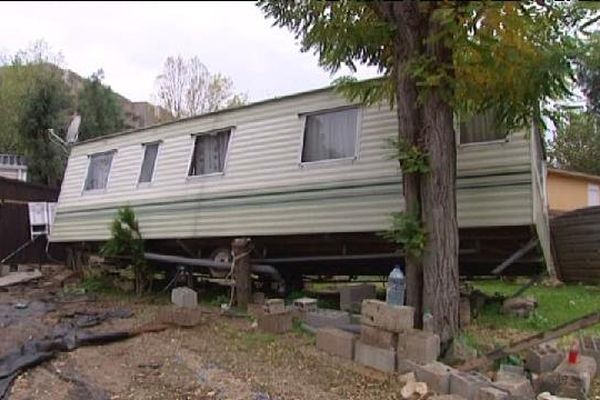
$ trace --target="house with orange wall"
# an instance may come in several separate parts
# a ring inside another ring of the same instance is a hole
[[[560,169],[548,168],[547,173],[547,184],[548,204],[550,212],[564,212],[587,207],[600,205],[600,176],[565,170]]]

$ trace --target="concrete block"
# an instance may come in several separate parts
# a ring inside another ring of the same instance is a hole
[[[416,372],[421,366],[413,361],[407,359],[397,358],[397,370],[400,374],[404,374],[410,372]]]
[[[350,324],[350,314],[344,311],[324,309],[318,309],[317,311],[309,312],[304,313],[303,317],[303,321],[308,325],[315,328],[328,327],[332,327],[341,328]]]
[[[292,329],[292,313],[289,311],[284,311],[283,313],[269,314],[264,313],[258,316],[257,320],[259,329],[265,332],[275,334],[279,334],[287,332]]]
[[[438,335],[430,332],[413,329],[399,333],[398,336],[398,344],[397,349],[399,358],[407,358],[421,364],[426,364],[437,360],[440,350],[440,339]]]
[[[171,299],[172,303],[178,306],[183,307],[192,308],[198,305],[197,293],[193,290],[189,288],[185,287],[178,287],[172,290]]]
[[[329,328],[321,328],[316,331],[316,347],[320,350],[324,351],[330,354],[336,355],[343,358],[353,360],[354,358],[354,348],[357,335],[352,333],[335,328]]]
[[[392,349],[383,349],[365,344],[358,341],[355,344],[355,351],[354,360],[358,363],[383,372],[393,373],[396,368],[396,352]]]
[[[535,397],[532,386],[530,382],[527,378],[523,376],[518,377],[514,376],[509,378],[494,382],[493,386],[502,390],[507,391],[510,395],[510,399],[517,397],[523,397],[528,399],[532,399]]]
[[[379,328],[374,327],[367,325],[361,325],[360,338],[361,342],[373,346],[383,348],[391,348],[396,349],[398,342],[398,334],[393,332],[386,331]]]
[[[261,292],[253,292],[252,296],[252,304],[259,305],[263,305],[265,301],[265,293]]]
[[[563,352],[559,350],[555,347],[550,345],[542,345],[528,350],[526,357],[526,367],[532,372],[538,374],[553,371],[563,360],[565,356]]]
[[[265,314],[280,314],[285,313],[286,309],[285,308],[285,303],[283,299],[269,299],[265,301],[263,306],[263,310]]]
[[[450,376],[450,393],[459,395],[469,400],[473,400],[476,394],[480,388],[488,387],[492,382],[485,376],[477,372],[469,372],[455,371]]]
[[[297,310],[301,312],[307,312],[311,311],[312,312],[317,311],[317,299],[304,297],[305,298],[301,298],[294,300],[293,305],[293,307]]]
[[[462,329],[469,326],[471,322],[471,314],[470,299],[467,297],[461,297],[459,304],[459,324]]]
[[[596,360],[596,364],[600,366],[600,337],[582,336],[580,339],[580,354],[586,356],[592,357]]]
[[[516,365],[505,364],[501,364],[499,369],[496,374],[496,380],[499,381],[505,380],[509,380],[513,378],[517,378],[524,377],[525,375],[524,367]]]
[[[409,329],[413,329],[414,325],[414,308],[407,306],[394,306],[378,300],[370,300],[363,300],[361,315],[361,323],[367,325],[377,327],[389,331],[399,333]]]
[[[369,284],[355,284],[353,285],[344,285],[339,288],[340,298],[340,309],[345,311],[360,312],[363,299],[376,299],[376,289],[375,285]]]
[[[176,325],[182,327],[193,327],[198,325],[202,323],[203,319],[201,310],[197,308],[173,307],[162,311],[158,314],[157,319],[160,323],[171,324]]]
[[[450,394],[450,375],[456,372],[454,369],[442,363],[436,361],[423,365],[418,365],[415,372],[417,380],[425,382],[434,391],[441,394]]]
[[[509,400],[510,396],[508,392],[494,387],[489,386],[487,387],[480,387],[475,395],[474,400]]]
[[[11,271],[10,265],[3,264],[1,265],[0,266],[0,276],[4,276],[9,274]]]
[[[558,381],[558,385],[552,393],[560,396],[571,397],[579,399],[583,399],[587,398],[591,383],[596,374],[597,365],[594,358],[580,355],[576,364],[570,364],[566,358],[554,371],[557,376],[551,374],[545,377],[545,384],[541,384],[541,389],[547,391],[548,382],[556,383]]]

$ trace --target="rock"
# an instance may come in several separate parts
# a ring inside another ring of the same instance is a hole
[[[464,340],[458,339],[453,340],[444,357],[444,362],[451,365],[460,364],[466,361],[477,357],[477,350],[473,348],[466,344]]]
[[[414,372],[411,372],[400,375],[398,378],[399,382],[403,384],[406,384],[410,382],[415,382],[416,380],[415,374]]]
[[[537,306],[537,302],[535,299],[531,298],[515,297],[517,298],[510,298],[505,300],[500,311],[504,314],[517,316],[523,318],[527,318],[530,314]]]
[[[416,394],[418,397],[423,396],[428,392],[427,384],[423,382],[412,381],[407,383],[401,390],[401,395],[403,399],[413,399]]]

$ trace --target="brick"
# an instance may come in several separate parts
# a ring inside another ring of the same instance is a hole
[[[442,394],[450,394],[450,379],[451,375],[454,371],[452,368],[442,363],[435,361],[421,366],[417,366],[415,373],[418,380],[426,382],[431,389],[436,392]]]
[[[489,386],[487,387],[483,387],[479,388],[473,400],[509,400],[510,396],[508,392],[494,387]]]
[[[287,332],[292,329],[292,315],[290,311],[286,311],[286,312],[274,314],[263,314],[258,316],[258,328],[263,331],[269,333],[275,334],[279,334]]]
[[[438,335],[430,332],[412,329],[398,334],[398,344],[397,349],[399,358],[407,358],[421,364],[426,364],[437,360],[440,350],[440,339]]]
[[[407,306],[394,306],[378,300],[364,300],[362,304],[361,321],[362,324],[373,326],[389,331],[399,333],[414,327],[414,308]]]
[[[358,341],[355,344],[355,353],[354,360],[358,363],[383,372],[393,373],[396,368],[396,352],[392,349],[383,349],[365,344]]]
[[[564,353],[553,346],[549,345],[543,345],[528,350],[526,357],[526,366],[531,372],[539,374],[552,371],[561,363],[564,358]]]
[[[307,312],[311,311],[312,312],[317,311],[317,299],[304,297],[305,298],[301,298],[294,300],[293,305],[293,307],[297,310],[301,312]]]
[[[354,358],[354,347],[357,336],[358,335],[335,328],[321,328],[316,331],[316,346],[318,349],[343,358],[353,360]]]
[[[304,313],[303,318],[304,322],[308,325],[315,328],[327,327],[331,327],[342,328],[350,324],[350,314],[344,311],[324,309],[318,309],[317,311]]]
[[[459,395],[469,400],[473,400],[479,389],[490,385],[491,381],[483,375],[477,372],[469,372],[455,371],[450,376],[450,393]]]
[[[582,336],[580,339],[580,354],[586,356],[592,357],[596,360],[596,364],[600,365],[600,337]]]
[[[198,305],[197,293],[192,289],[185,287],[179,287],[172,290],[171,299],[172,303],[178,306],[183,307],[192,308]]]
[[[373,346],[383,348],[391,348],[396,349],[398,342],[398,334],[393,332],[386,331],[379,328],[374,327],[366,325],[361,325],[360,338],[361,342]]]
[[[280,314],[285,313],[286,310],[284,300],[282,299],[269,299],[265,301],[263,306],[263,310],[265,314]]]
[[[376,289],[375,285],[369,284],[356,284],[354,285],[344,285],[339,288],[340,296],[340,309],[345,311],[356,312],[360,312],[363,299],[376,299]]]

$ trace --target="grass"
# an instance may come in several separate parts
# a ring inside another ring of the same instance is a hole
[[[540,285],[535,285],[527,290],[522,296],[531,296],[537,300],[538,306],[528,319],[508,316],[500,314],[500,304],[487,305],[477,320],[477,324],[487,328],[495,329],[502,328],[510,328],[522,331],[538,332],[553,328],[559,325],[595,311],[600,312],[600,287],[579,285],[566,285],[556,288],[545,287]],[[485,293],[491,295],[498,293],[505,295],[510,295],[516,292],[522,285],[517,283],[513,283],[500,280],[480,281],[472,282],[474,287],[481,290]],[[586,330],[600,335],[600,324]]]

